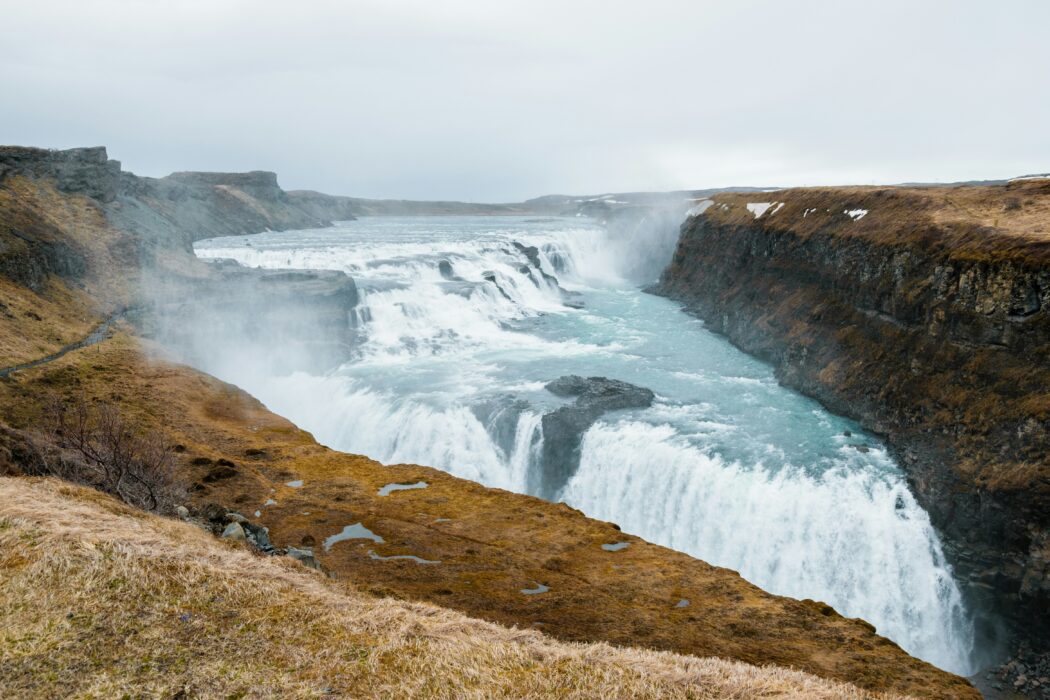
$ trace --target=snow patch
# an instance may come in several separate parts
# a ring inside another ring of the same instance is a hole
[[[711,200],[702,200],[696,205],[689,209],[686,215],[686,218],[690,218],[702,214],[715,203]]]
[[[774,202],[754,202],[752,203],[747,203],[746,207],[753,215],[756,219],[761,217],[765,212],[775,204]]]
[[[843,213],[851,217],[853,221],[857,221],[864,217],[869,211],[865,209],[854,209],[852,210],[844,210]]]

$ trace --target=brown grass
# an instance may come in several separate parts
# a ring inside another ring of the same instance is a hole
[[[62,279],[52,274],[38,291],[32,291],[0,275],[0,367],[5,367],[47,355],[87,335],[102,317],[127,304],[137,273],[138,260],[133,239],[108,226],[98,205],[88,198],[61,194],[49,184],[20,177],[9,177],[0,184],[0,252],[13,258],[27,253],[34,247],[57,243],[64,245],[84,264],[84,273],[78,279]]]
[[[954,258],[983,260],[1050,261],[1050,179],[1016,182],[1001,186],[915,187],[864,187],[796,188],[764,193],[729,193],[715,196],[716,205],[707,210],[706,217],[722,223],[749,225],[757,220],[745,205],[750,202],[784,202],[776,212],[769,210],[758,221],[765,228],[789,230],[803,238],[817,233],[864,238],[884,245],[899,245],[922,242],[927,246],[945,248]],[[855,222],[843,213],[847,209],[866,209],[869,213]]]
[[[4,697],[366,697],[474,697],[867,698],[875,695],[795,671],[594,644],[559,643],[536,632],[501,627],[433,606],[372,597],[319,576],[285,558],[262,558],[217,541],[191,525],[146,515],[103,495],[52,480],[2,478],[0,482],[0,691]]]

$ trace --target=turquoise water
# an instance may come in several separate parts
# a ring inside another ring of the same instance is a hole
[[[658,395],[652,408],[607,414],[584,435],[579,468],[557,496],[594,517],[616,522],[626,531],[732,569],[773,593],[824,600],[845,615],[863,617],[910,652],[957,673],[972,671],[972,627],[930,521],[911,495],[898,466],[878,439],[809,399],[778,385],[768,366],[740,352],[671,302],[639,291],[659,270],[638,261],[669,258],[671,252],[652,248],[654,237],[643,227],[613,235],[598,223],[580,219],[488,217],[368,218],[323,229],[199,241],[196,253],[204,258],[231,258],[251,267],[344,270],[357,281],[363,297],[351,316],[359,331],[350,362],[327,374],[282,373],[253,366],[246,354],[216,353],[202,368],[239,385],[334,448],[366,454],[386,463],[408,462],[430,465],[485,484],[525,492],[533,491],[542,440],[541,416],[565,402],[546,391],[543,384],[563,374],[604,376],[647,387]],[[543,276],[513,243],[537,247]]]

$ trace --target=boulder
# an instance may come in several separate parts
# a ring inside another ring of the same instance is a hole
[[[315,558],[311,549],[304,549],[293,547],[287,547],[286,551],[286,555],[298,561],[308,567],[320,571],[322,567],[316,558]]]
[[[574,374],[558,378],[546,385],[547,390],[559,397],[577,397],[571,405],[563,406],[543,416],[541,423],[543,434],[542,462],[536,474],[536,482],[530,484],[530,491],[552,501],[579,467],[582,436],[600,417],[609,411],[650,407],[655,397],[651,390],[621,381],[600,377],[583,378]]]
[[[246,534],[241,524],[236,522],[231,522],[226,526],[221,535],[222,539],[227,539],[235,541],[246,541]]]

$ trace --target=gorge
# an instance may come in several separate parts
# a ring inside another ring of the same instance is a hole
[[[964,675],[978,667],[972,623],[930,522],[909,491],[904,476],[879,439],[777,385],[770,371],[681,315],[675,306],[637,290],[651,270],[632,280],[620,268],[628,250],[603,227],[580,219],[469,218],[367,218],[330,228],[198,241],[199,257],[237,261],[252,268],[341,270],[354,279],[362,295],[353,312],[358,333],[353,359],[330,372],[275,371],[251,366],[248,359],[268,354],[241,336],[224,337],[213,324],[204,325],[208,352],[187,358],[201,369],[249,390],[269,407],[313,432],[323,444],[390,463],[424,463],[491,486],[562,500],[592,516],[616,522],[628,532],[740,571],[749,580],[776,593],[824,600],[851,616],[863,617],[912,653]],[[657,402],[594,419],[569,436],[551,420],[568,409],[547,383],[571,374],[607,376],[655,391]],[[521,249],[535,246],[542,276]],[[565,306],[566,291],[582,308]]]
[[[276,546],[310,548],[326,570],[384,595],[432,601],[504,624],[533,625],[562,640],[603,641],[792,666],[865,686],[959,698],[971,689],[897,649],[964,676],[998,662],[1020,640],[1045,649],[1044,627],[1024,624],[1045,614],[1046,294],[1045,240],[1033,235],[1046,217],[1045,179],[949,189],[816,190],[542,198],[517,205],[374,202],[281,190],[273,173],[183,173],[160,179],[127,174],[99,148],[66,151],[0,150],[5,343],[4,418],[18,433],[40,419],[44,391],[89,392],[146,416],[174,447],[193,513],[244,511],[251,532],[267,528]],[[110,316],[118,320],[110,337],[92,337],[96,355],[73,351],[30,369],[21,365],[62,350]],[[17,473],[18,445],[0,451]],[[928,405],[907,392],[919,381]]]

